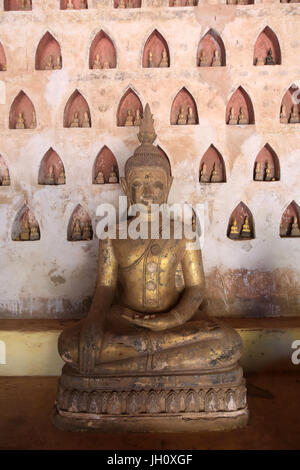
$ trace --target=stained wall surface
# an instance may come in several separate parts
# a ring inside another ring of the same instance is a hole
[[[300,84],[298,58],[300,51],[300,4],[284,4],[274,1],[257,2],[253,5],[231,5],[201,0],[197,7],[169,7],[167,0],[144,0],[140,9],[116,9],[110,1],[89,0],[87,10],[59,10],[59,0],[32,0],[32,11],[4,11],[0,0],[0,39],[7,58],[7,71],[0,71],[0,152],[9,169],[11,185],[0,187],[0,316],[5,317],[79,317],[86,312],[95,286],[97,262],[97,240],[74,242],[67,241],[68,221],[77,205],[81,204],[91,217],[94,233],[97,221],[96,208],[102,202],[116,203],[123,190],[118,184],[93,185],[93,168],[96,157],[105,144],[117,159],[120,176],[124,175],[124,164],[137,145],[137,128],[117,127],[117,111],[120,100],[130,86],[144,105],[148,102],[154,115],[158,144],[169,156],[174,180],[169,202],[205,203],[203,260],[207,281],[206,305],[210,313],[223,316],[248,316],[297,315],[300,307],[300,238],[279,238],[279,227],[282,214],[291,201],[300,202],[299,186],[300,124],[281,124],[279,118],[282,97],[292,84]],[[220,35],[226,49],[226,67],[197,67],[197,54],[199,41],[211,27]],[[254,125],[230,126],[225,123],[226,106],[234,91],[241,85],[251,99],[255,117]],[[277,36],[281,51],[281,65],[253,66],[253,49],[258,36],[267,25]],[[94,70],[89,68],[90,46],[100,29],[107,34],[116,47],[117,68]],[[170,68],[142,68],[143,47],[155,28],[165,38],[170,52]],[[170,113],[173,100],[183,86],[189,91],[197,105],[199,124],[187,126],[170,125]],[[255,228],[254,240],[235,241],[227,238],[227,225],[232,212],[241,201],[251,210]],[[77,89],[89,104],[92,128],[63,128],[64,110],[69,98]],[[30,98],[35,108],[37,124],[35,129],[9,129],[10,106],[21,90]],[[202,157],[212,143],[221,154],[226,166],[226,183],[199,183],[199,168]],[[35,70],[35,54],[40,41],[48,30],[61,46],[62,70]],[[280,180],[272,182],[253,181],[253,167],[257,155],[267,142],[276,153],[280,166]],[[39,224],[41,239],[33,242],[15,242],[11,237],[14,219],[25,203],[29,206]],[[65,167],[66,185],[38,185],[40,162],[50,147],[57,152]]]

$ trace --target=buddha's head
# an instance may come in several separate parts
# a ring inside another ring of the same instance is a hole
[[[143,116],[138,137],[141,144],[135,151],[133,156],[129,158],[125,165],[125,177],[121,178],[121,182],[130,204],[144,204],[149,211],[152,204],[162,204],[167,202],[169,193],[173,179],[171,175],[171,171],[169,162],[167,158],[153,143],[156,137],[153,125],[153,121],[149,105],[147,103]]]

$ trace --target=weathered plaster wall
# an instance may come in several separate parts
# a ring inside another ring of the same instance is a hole
[[[169,8],[166,1],[148,0],[141,9],[116,10],[109,1],[89,0],[89,10],[61,11],[57,0],[33,0],[33,10],[28,12],[0,12],[0,36],[7,58],[7,72],[0,72],[0,77],[6,84],[6,104],[0,104],[0,152],[9,167],[11,187],[0,187],[0,243],[1,259],[0,282],[0,314],[4,317],[76,317],[85,312],[95,284],[97,253],[97,239],[90,242],[67,242],[67,229],[70,217],[78,202],[89,211],[95,229],[95,209],[100,202],[116,202],[122,191],[118,185],[92,185],[92,171],[95,158],[104,144],[115,154],[122,175],[125,162],[137,145],[136,129],[116,127],[116,114],[120,99],[129,86],[137,93],[143,105],[149,102],[154,115],[159,144],[170,159],[174,180],[170,202],[206,203],[204,259],[208,291],[207,306],[212,313],[220,315],[296,315],[300,310],[300,239],[284,239],[279,237],[279,226],[282,213],[292,200],[300,203],[298,162],[300,158],[300,124],[279,124],[280,100],[292,83],[300,79],[298,56],[300,52],[300,6],[296,4],[280,4],[277,0],[246,6],[230,6],[201,1],[196,8]],[[196,68],[196,54],[200,39],[211,27],[220,34],[226,49],[226,67]],[[253,47],[258,36],[267,24],[276,33],[281,47],[282,64],[270,67],[253,67]],[[256,124],[248,126],[226,126],[225,121],[226,104],[238,86],[243,87],[252,99]],[[115,44],[117,55],[117,68],[108,70],[89,70],[89,48],[95,36],[102,28]],[[250,241],[234,242],[226,237],[228,220],[233,210],[241,200],[248,206],[254,218],[256,239]],[[63,129],[64,105],[76,88],[80,91],[90,105],[92,129]],[[184,85],[192,93],[198,108],[199,126],[170,126],[170,112],[173,99]],[[38,127],[34,130],[12,130],[8,129],[10,106],[21,89],[29,96],[35,107]],[[166,69],[142,69],[143,46],[154,29],[158,30],[168,43],[171,67]],[[227,183],[200,185],[198,181],[200,159],[212,143],[222,155],[226,166]],[[61,45],[63,69],[55,71],[35,71],[35,55],[40,39],[48,30]],[[279,182],[265,183],[253,181],[253,164],[258,153],[268,142],[279,156],[281,178]],[[40,161],[51,146],[61,156],[66,172],[66,186],[41,186],[37,185]],[[33,242],[12,242],[11,231],[16,214],[26,201],[40,224],[41,240]]]

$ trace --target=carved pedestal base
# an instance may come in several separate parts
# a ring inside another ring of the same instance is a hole
[[[64,430],[73,431],[103,431],[166,432],[210,430],[228,430],[245,426],[248,421],[248,411],[246,397],[246,390],[241,368],[237,365],[232,368],[201,372],[193,371],[168,375],[122,376],[82,377],[78,375],[68,366],[64,367],[59,384],[53,419],[56,426]]]

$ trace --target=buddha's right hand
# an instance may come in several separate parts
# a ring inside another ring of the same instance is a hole
[[[87,317],[84,321],[82,327],[80,334],[79,345],[79,369],[81,374],[87,374],[92,373],[94,369],[96,364],[100,363],[100,357],[102,338],[102,323],[101,319]]]

